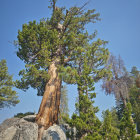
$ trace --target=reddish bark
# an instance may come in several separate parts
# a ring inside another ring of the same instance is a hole
[[[39,112],[36,118],[36,123],[37,123],[39,127],[38,134],[38,140],[42,140],[41,139],[44,129],[47,129],[48,127],[58,123],[59,106],[60,104],[61,82],[61,81],[58,75],[58,71],[56,61],[54,61],[50,66],[48,72],[50,76],[50,78],[47,84],[46,85],[44,94],[42,100],[39,110]]]

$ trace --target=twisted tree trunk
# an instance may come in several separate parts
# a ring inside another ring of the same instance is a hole
[[[50,76],[50,78],[46,85],[45,90],[41,104],[39,110],[39,112],[36,118],[36,123],[37,123],[39,127],[38,132],[38,140],[42,140],[41,139],[44,129],[47,129],[48,127],[58,123],[59,106],[60,104],[61,82],[61,81],[58,75],[57,63],[59,62],[55,61],[50,65],[48,72]]]

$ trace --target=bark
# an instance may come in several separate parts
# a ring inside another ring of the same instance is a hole
[[[120,91],[120,96],[122,100],[124,107],[126,108],[127,103],[125,98],[124,98],[122,93]]]
[[[50,78],[47,84],[46,85],[44,94],[42,100],[37,117],[36,118],[36,123],[37,123],[39,127],[38,134],[38,140],[42,140],[41,139],[44,129],[46,129],[54,124],[58,124],[59,105],[60,105],[61,82],[61,81],[58,75],[57,64],[59,62],[54,61],[50,66],[48,72],[50,76]]]

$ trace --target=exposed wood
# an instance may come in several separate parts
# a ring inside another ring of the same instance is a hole
[[[52,125],[54,124],[58,124],[59,105],[60,105],[61,82],[61,80],[59,79],[57,67],[57,63],[55,60],[50,66],[48,72],[50,76],[50,79],[46,85],[44,94],[42,100],[39,110],[39,114],[38,112],[36,119],[36,123],[37,123],[39,127],[38,140],[42,140],[41,139],[44,129],[46,129]]]

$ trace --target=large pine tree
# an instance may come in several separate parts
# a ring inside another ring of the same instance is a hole
[[[46,20],[41,20],[38,24],[36,21],[30,22],[27,24],[23,24],[22,29],[18,31],[18,35],[17,56],[26,63],[26,68],[19,73],[22,77],[20,81],[17,81],[17,87],[25,90],[29,88],[30,86],[38,90],[38,95],[43,95],[43,97],[38,114],[36,118],[36,121],[39,126],[39,139],[41,139],[42,131],[55,123],[58,123],[58,118],[60,101],[61,87],[62,81],[63,81],[69,84],[78,84],[78,79],[77,75],[83,75],[83,78],[85,73],[81,73],[83,68],[85,72],[87,71],[90,77],[98,79],[104,75],[106,71],[103,66],[108,58],[109,52],[104,46],[107,42],[100,39],[94,40],[96,33],[89,35],[85,27],[88,23],[95,23],[99,18],[99,14],[92,10],[85,11],[84,7],[86,4],[81,7],[72,7],[68,10],[63,7],[61,8],[56,7],[56,0],[52,0],[50,8],[52,9],[52,16]]]

